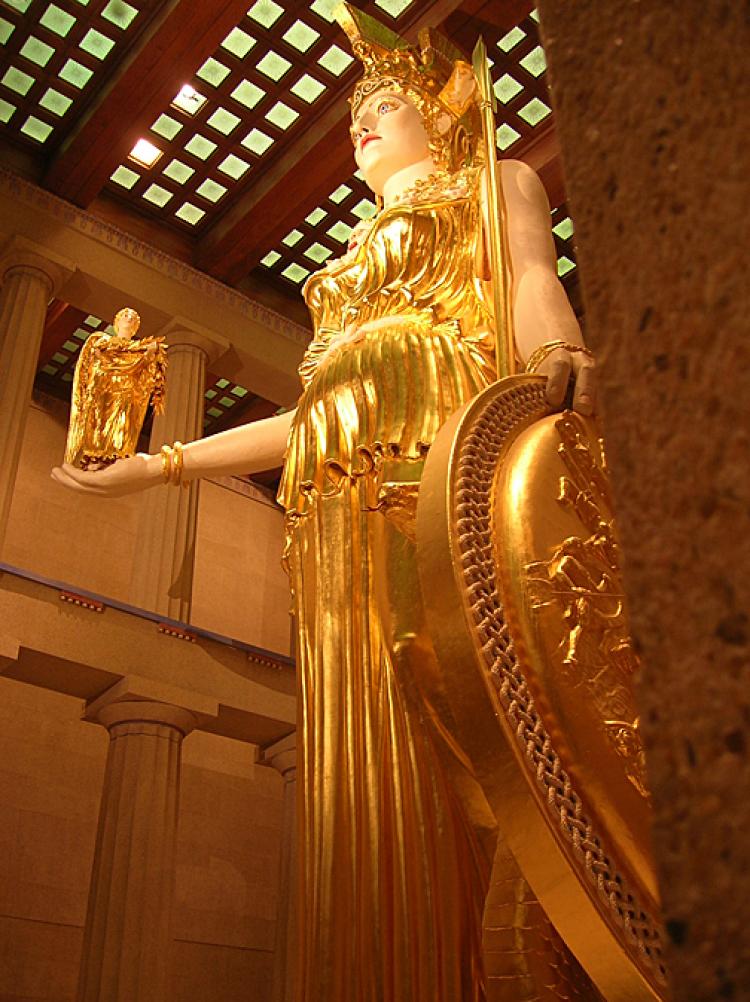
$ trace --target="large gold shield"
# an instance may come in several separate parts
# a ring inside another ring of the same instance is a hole
[[[629,635],[622,591],[620,561],[604,454],[595,423],[572,412],[550,414],[543,397],[543,378],[517,375],[492,385],[446,424],[429,453],[417,504],[417,543],[420,574],[429,623],[458,736],[476,772],[505,839],[546,912],[608,1002],[666,999],[656,880],[649,845],[650,803],[632,685],[639,665]]]

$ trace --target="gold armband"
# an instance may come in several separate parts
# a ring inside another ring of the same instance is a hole
[[[168,484],[172,478],[173,456],[173,452],[170,446],[166,445],[163,445],[160,450],[162,465],[162,474],[165,484]]]
[[[536,372],[541,364],[550,354],[559,349],[563,349],[571,353],[584,353],[588,358],[593,358],[593,354],[589,349],[582,345],[566,342],[562,340],[554,340],[545,343],[536,348],[529,357],[526,363],[525,370],[526,373],[532,373]]]
[[[173,482],[176,487],[181,484],[184,465],[183,446],[181,442],[175,441],[173,448]]]

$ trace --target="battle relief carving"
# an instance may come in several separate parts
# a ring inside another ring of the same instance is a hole
[[[649,799],[644,753],[632,688],[640,665],[630,637],[621,578],[620,548],[615,533],[603,442],[599,441],[595,455],[580,417],[568,411],[555,424],[561,440],[558,451],[568,473],[561,477],[558,504],[574,513],[589,533],[588,537],[570,536],[557,546],[549,559],[526,564],[534,611],[556,604],[560,609],[566,629],[561,641],[562,660],[571,686],[582,688],[597,712],[605,736],[623,761],[628,780],[643,797]]]

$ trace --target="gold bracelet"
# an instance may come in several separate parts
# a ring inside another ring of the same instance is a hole
[[[181,442],[175,441],[173,445],[173,482],[175,486],[180,486],[182,478],[184,463],[183,450],[183,446]]]
[[[536,348],[528,358],[525,368],[525,373],[534,373],[548,356],[558,349],[563,349],[571,353],[584,353],[588,358],[593,358],[593,354],[589,349],[582,345],[566,342],[562,340],[555,340],[545,343]]]
[[[173,456],[173,452],[171,447],[167,445],[163,445],[160,450],[162,465],[162,475],[165,483],[168,484],[172,478]]]

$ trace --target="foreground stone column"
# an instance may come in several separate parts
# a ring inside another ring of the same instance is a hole
[[[71,263],[51,254],[27,240],[16,237],[5,249],[0,268],[3,281],[0,297],[0,550],[5,535],[15,482],[44,326],[47,304],[75,267]]]
[[[294,997],[296,966],[296,896],[297,881],[296,818],[296,776],[297,754],[295,732],[266,749],[263,754],[263,761],[280,772],[284,781],[284,797],[279,891],[274,964],[274,979],[273,1002],[293,1002]]]
[[[219,706],[210,698],[133,676],[125,678],[87,708],[84,718],[107,727],[111,738],[105,774],[82,953],[78,1002],[167,1002],[168,987],[182,739],[201,721],[217,714]]]
[[[131,601],[136,605],[182,622],[189,622],[191,599],[199,488],[199,481],[192,481],[187,488],[177,488],[171,485],[151,490],[144,495],[136,542],[136,556],[132,576]],[[163,444],[171,445],[176,441],[186,443],[202,437],[207,362],[215,361],[226,349],[227,343],[215,335],[196,330],[178,317],[161,333],[168,341],[167,389],[164,414],[155,417],[149,447],[150,453],[157,453]]]
[[[644,661],[638,691],[655,815],[654,842],[669,941],[667,958],[676,1002],[750,999],[750,595],[750,337],[750,285],[747,274],[750,137],[750,104],[746,69],[750,30],[746,5],[690,0],[671,5],[623,0],[539,0],[556,117],[576,235],[588,338],[599,359],[604,430],[615,491],[632,628]]]

